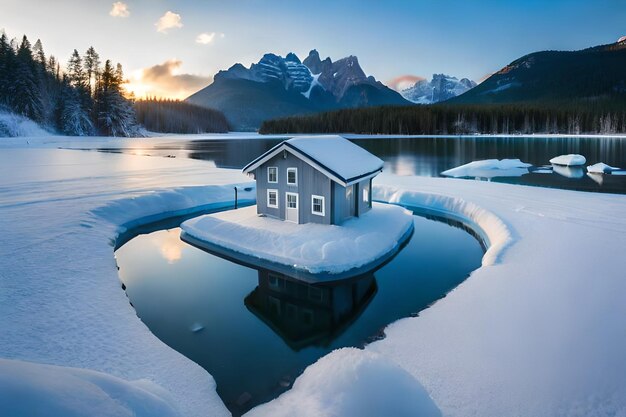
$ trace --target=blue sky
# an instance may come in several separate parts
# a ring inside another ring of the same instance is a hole
[[[545,49],[577,49],[615,41],[626,33],[626,2],[622,0],[557,0],[495,1],[383,0],[311,1],[281,0],[124,0],[112,16],[113,0],[0,0],[0,26],[11,36],[29,35],[32,39],[41,38],[47,51],[66,61],[74,47],[82,52],[92,44],[102,56],[122,63],[141,94],[146,92],[180,97],[210,82],[212,74],[239,61],[248,66],[268,51],[284,55],[291,50],[303,59],[310,49],[317,48],[322,57],[340,58],[351,54],[357,56],[366,72],[385,82],[402,75],[431,76],[435,71],[478,80],[524,54]],[[155,24],[168,12],[165,22],[173,26],[159,31]]]

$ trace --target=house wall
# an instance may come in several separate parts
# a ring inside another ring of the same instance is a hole
[[[257,212],[285,220],[285,212],[286,192],[299,193],[299,223],[310,223],[331,224],[331,180],[326,176],[292,154],[287,151],[274,157],[256,169],[254,173],[257,184]],[[312,194],[323,196],[325,200],[325,216],[312,214],[311,199]],[[267,207],[267,188],[278,190],[278,209]],[[287,168],[297,167],[297,185],[287,185]],[[276,166],[278,170],[278,183],[268,183],[267,167]]]
[[[371,209],[371,202],[365,202],[363,200],[363,195],[364,189],[368,190],[369,196],[371,201],[371,180],[367,179],[346,188],[336,183],[332,183],[333,203],[334,215],[333,220],[333,224],[339,224],[348,219],[357,215],[361,215]]]

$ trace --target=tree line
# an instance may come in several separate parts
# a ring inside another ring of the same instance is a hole
[[[41,41],[37,40],[33,46],[25,34],[20,41],[9,40],[5,33],[0,33],[0,106],[9,111],[29,118],[47,128],[69,135],[81,136],[99,134],[110,136],[133,136],[138,134],[140,127],[136,120],[131,101],[124,97],[122,85],[124,81],[121,64],[114,65],[109,59],[102,64],[98,53],[91,46],[82,56],[74,49],[64,72],[60,63],[54,56],[46,57]]]
[[[210,132],[221,133],[228,132],[229,126],[227,120],[222,112],[216,110],[203,107],[182,101],[176,100],[152,98],[137,100],[134,106],[138,120],[148,131],[175,133],[203,133]]]
[[[557,134],[603,134],[626,133],[626,100],[622,99],[615,100],[570,102],[565,103],[487,104],[476,105],[448,104],[376,107],[340,110],[310,115],[295,116],[266,121],[261,126],[260,133],[266,134],[287,133],[338,133],[420,135],[497,134],[530,134],[534,133]]]

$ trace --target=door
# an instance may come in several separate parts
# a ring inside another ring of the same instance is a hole
[[[298,207],[298,203],[299,198],[297,193],[286,192],[286,196],[285,200],[286,202],[285,215],[285,220],[290,222],[299,223]]]

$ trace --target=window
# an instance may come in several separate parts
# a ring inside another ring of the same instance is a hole
[[[287,171],[287,183],[290,185],[297,185],[297,168],[288,168]]]
[[[364,188],[363,191],[363,202],[365,203],[369,203],[369,190],[368,188]]]
[[[311,205],[312,209],[312,214],[318,215],[321,216],[325,216],[325,200],[324,196],[312,195],[312,201]]]
[[[270,288],[277,289],[282,289],[284,286],[284,280],[279,276],[270,273],[268,276],[268,283]]]
[[[278,191],[274,189],[268,189],[267,192],[267,207],[272,208],[278,208]]]
[[[277,167],[268,167],[268,183],[277,183],[278,181],[277,177],[278,169]]]

